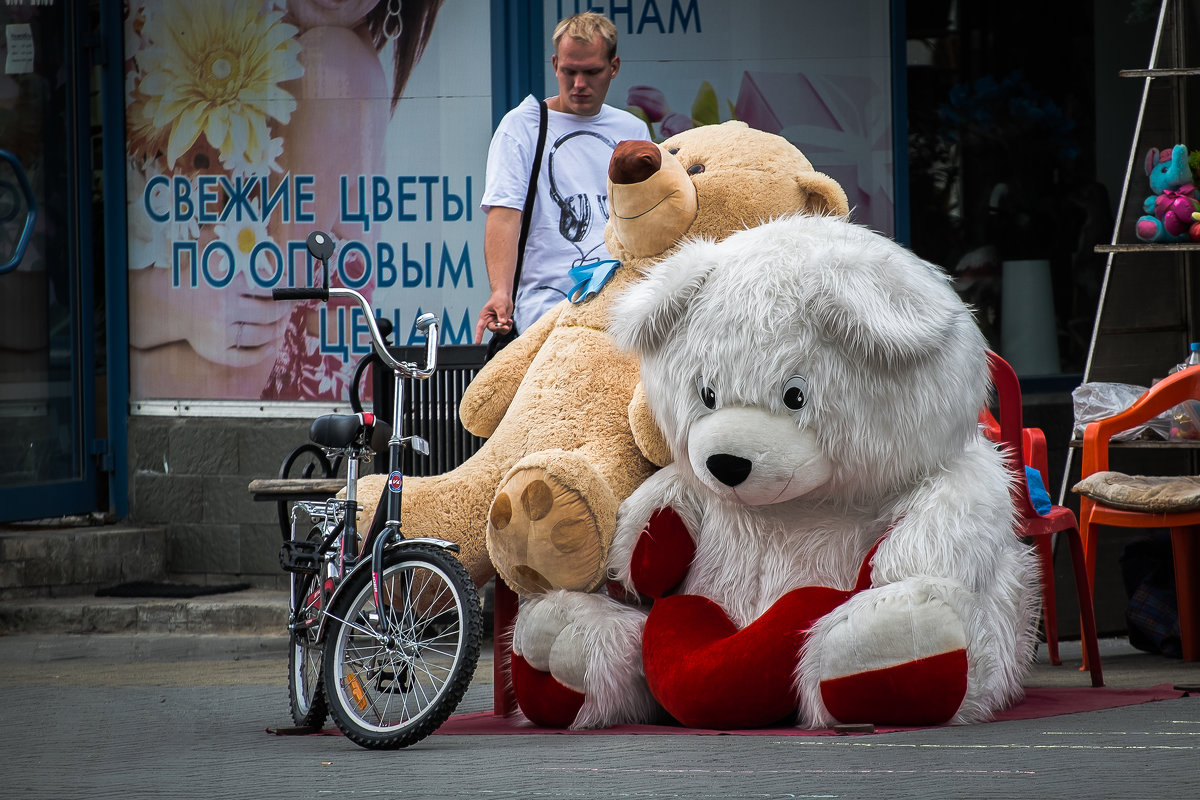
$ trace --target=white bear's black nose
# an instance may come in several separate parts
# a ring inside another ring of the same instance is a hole
[[[731,487],[737,486],[745,480],[751,472],[752,464],[749,460],[731,454],[716,454],[709,457],[706,461],[706,465],[711,474],[724,484]]]

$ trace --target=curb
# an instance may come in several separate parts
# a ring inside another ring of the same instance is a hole
[[[278,590],[247,589],[243,591],[185,599],[151,598],[71,597],[34,599],[10,599],[0,605],[0,635],[19,634],[228,634],[250,635],[277,634],[286,629],[288,608],[287,592]]]

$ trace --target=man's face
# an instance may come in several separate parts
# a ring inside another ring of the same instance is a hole
[[[615,56],[610,60],[607,56],[607,47],[599,35],[589,43],[581,42],[569,36],[563,36],[551,61],[558,82],[561,111],[582,116],[593,116],[601,110],[611,81],[617,75],[621,60]]]

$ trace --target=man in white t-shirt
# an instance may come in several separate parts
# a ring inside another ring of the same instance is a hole
[[[611,258],[602,238],[608,216],[607,171],[612,151],[621,140],[650,138],[646,124],[628,112],[603,104],[610,84],[619,71],[620,59],[616,54],[617,30],[611,21],[599,13],[587,12],[563,19],[554,30],[552,63],[560,94],[547,100],[549,122],[517,295],[512,294],[523,210],[537,143],[540,111],[538,103],[531,95],[505,115],[493,136],[488,155],[485,185],[481,206],[486,214],[484,252],[491,293],[478,318],[474,340],[480,344],[485,329],[495,336],[508,332],[514,324],[520,333],[566,296],[575,282],[568,274],[571,268]]]

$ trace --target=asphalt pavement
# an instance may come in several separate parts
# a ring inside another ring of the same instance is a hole
[[[361,749],[339,735],[276,736],[267,729],[290,726],[286,694],[286,643],[280,635],[132,634],[0,635],[0,782],[6,797],[63,800],[74,798],[330,798],[355,797],[470,798],[1019,798],[1083,794],[1091,798],[1200,796],[1200,700],[1194,695],[1122,708],[1030,720],[849,736],[554,735],[432,736],[405,750],[378,753]],[[1121,640],[1104,641],[1106,683],[1113,687],[1200,684],[1200,666],[1135,651]],[[1089,686],[1087,673],[1079,671],[1079,644],[1064,643],[1064,666],[1036,665],[1026,683],[1030,686]],[[490,648],[458,713],[487,711],[493,702]]]

